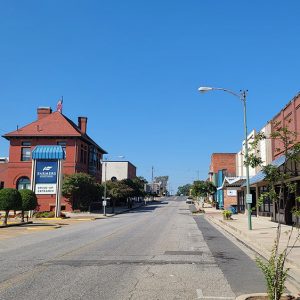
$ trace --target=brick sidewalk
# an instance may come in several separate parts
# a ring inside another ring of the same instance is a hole
[[[260,255],[267,259],[270,257],[271,252],[276,235],[277,223],[271,221],[269,217],[260,217],[252,216],[252,230],[248,230],[248,216],[245,214],[232,215],[232,220],[223,220],[222,211],[209,207],[205,207],[205,215],[208,220],[214,223],[222,228],[235,237],[248,247]],[[300,240],[296,241],[296,237],[297,233],[296,231],[292,234],[291,245],[295,240],[296,242],[295,246],[288,256],[286,266],[290,268],[289,274],[291,283],[300,290]],[[282,231],[280,243],[280,250],[287,244],[288,239],[288,235],[283,232],[291,230],[291,226],[282,225]]]

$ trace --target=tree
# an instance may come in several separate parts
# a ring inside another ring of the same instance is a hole
[[[216,188],[212,182],[206,181],[195,181],[192,187],[192,189],[191,191],[193,196],[198,197],[206,197],[215,193],[216,192]]]
[[[18,190],[11,188],[5,188],[1,190],[0,191],[0,210],[4,210],[5,211],[5,215],[3,223],[6,227],[10,209],[11,210],[19,210],[22,204],[21,196]]]
[[[128,183],[128,181],[127,180],[124,180],[120,181],[107,181],[106,184],[107,191],[107,195],[111,198],[113,206],[112,212],[114,213],[116,203],[119,203],[120,201],[124,201],[133,194],[133,188],[127,185],[126,182]]]
[[[187,185],[180,186],[178,187],[177,196],[183,195],[184,196],[189,196],[191,188],[192,188],[192,185],[190,184],[185,184]]]
[[[21,222],[24,222],[24,211],[33,210],[37,207],[38,203],[36,195],[32,190],[26,189],[22,189],[24,190],[20,190],[19,192],[21,196],[22,203],[21,208],[22,213],[21,214]]]
[[[294,247],[300,236],[299,225],[294,224],[288,233],[288,240],[287,244],[283,246],[283,250],[280,251],[282,230],[280,218],[280,210],[292,212],[298,219],[300,216],[299,204],[292,208],[290,206],[290,197],[296,198],[296,203],[300,202],[299,192],[300,188],[298,182],[291,180],[299,174],[296,166],[300,163],[300,143],[296,143],[296,133],[277,123],[272,123],[275,129],[271,135],[267,136],[261,133],[257,135],[251,145],[252,153],[257,153],[245,157],[245,164],[253,167],[260,166],[265,176],[267,183],[267,191],[262,193],[259,198],[259,206],[267,199],[271,200],[275,209],[273,212],[277,224],[277,228],[272,251],[269,260],[266,262],[259,258],[255,260],[262,271],[266,280],[269,300],[279,300],[284,290],[288,271],[285,265],[287,257]],[[276,140],[281,147],[274,150],[278,152],[283,151],[284,155],[284,163],[279,167],[272,165],[268,165],[264,166],[258,150],[260,140],[269,139]],[[292,233],[297,230],[295,239],[292,243]]]
[[[99,201],[103,194],[103,189],[101,185],[97,183],[93,177],[85,173],[76,173],[71,175],[67,175],[64,179],[62,187],[62,195],[68,199],[72,206],[72,209],[88,210],[92,202]]]

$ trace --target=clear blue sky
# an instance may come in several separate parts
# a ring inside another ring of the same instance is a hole
[[[201,85],[225,87],[235,90],[248,89],[248,129],[259,129],[300,91],[299,79],[300,61],[300,1],[258,0],[247,1],[193,0],[185,1],[157,0],[73,1],[8,0],[0,2],[0,95],[1,111],[0,134],[8,132],[35,120],[37,106],[55,106],[60,96],[64,96],[63,113],[76,122],[79,115],[88,117],[88,132],[95,141],[112,155],[123,155],[138,167],[138,175],[151,179],[151,166],[155,167],[155,175],[169,175],[172,188],[196,180],[198,169],[201,180],[207,177],[211,152],[238,152],[243,138],[242,107],[238,99],[221,92],[212,92],[201,96],[196,90]],[[0,144],[0,156],[8,156],[8,142],[1,137]]]

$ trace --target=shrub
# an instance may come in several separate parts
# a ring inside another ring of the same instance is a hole
[[[5,188],[1,190],[0,191],[0,210],[4,210],[5,214],[4,218],[3,225],[7,225],[7,221],[10,209],[11,210],[18,210],[20,209],[22,205],[22,201],[21,196],[18,190],[11,188]]]
[[[34,213],[34,217],[37,218],[54,218],[55,216],[55,212],[53,211],[45,211],[43,212],[38,212]]]
[[[228,220],[231,219],[232,213],[230,210],[225,210],[222,212],[224,219]]]
[[[36,208],[38,203],[37,200],[36,194],[32,191],[27,189],[24,189],[19,191],[21,196],[22,202],[21,208],[22,212],[21,217],[21,221],[24,222],[24,211],[30,210],[34,210]]]

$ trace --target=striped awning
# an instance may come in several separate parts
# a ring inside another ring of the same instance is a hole
[[[65,159],[65,153],[61,145],[42,145],[40,146],[36,146],[32,152],[32,159],[61,159],[59,160]]]

